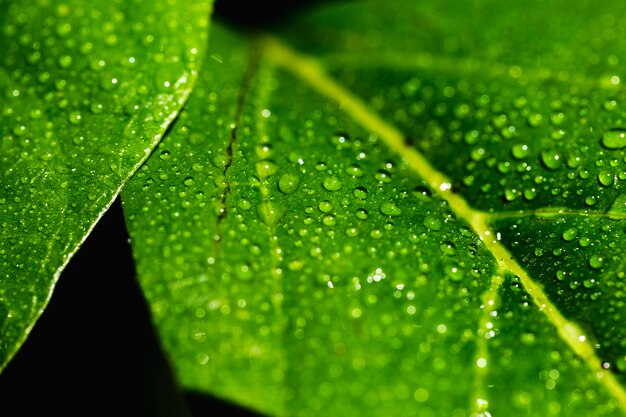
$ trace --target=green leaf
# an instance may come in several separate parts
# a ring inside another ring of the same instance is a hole
[[[271,415],[497,416],[617,416],[626,411],[626,337],[624,326],[624,198],[621,184],[625,177],[624,100],[619,59],[626,50],[616,2],[608,13],[590,2],[530,2],[526,3],[405,1],[379,3],[374,1],[327,6],[300,18],[272,37],[240,39],[222,29],[214,28],[212,47],[197,88],[171,132],[122,193],[139,275],[166,350],[184,387],[231,399]]]
[[[0,196],[0,368],[4,367],[24,340],[45,307],[61,271],[119,192],[123,184],[149,154],[176,115],[189,94],[205,44],[210,4],[206,1],[191,0],[144,2],[135,1],[125,2],[96,1],[89,4],[79,1],[54,2],[43,1],[4,1],[0,18],[2,60],[0,64],[0,134],[2,138],[0,166],[2,189]]]

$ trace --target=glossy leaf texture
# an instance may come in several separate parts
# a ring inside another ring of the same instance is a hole
[[[1,137],[0,170],[2,189],[0,193],[0,369],[7,363],[24,339],[45,307],[61,271],[129,177],[149,154],[190,93],[205,46],[210,6],[208,1],[185,0],[146,2],[135,1],[56,2],[38,1],[2,1],[0,19],[0,133]]]
[[[626,177],[623,71],[619,64],[626,51],[624,27],[616,17],[623,5],[537,1],[520,3],[412,1],[367,1],[325,6],[304,14],[273,34],[244,40],[219,27],[212,32],[212,56],[207,58],[197,87],[171,132],[124,190],[123,200],[140,278],[165,347],[184,387],[225,397],[272,416],[352,415],[385,416],[619,416],[626,412],[626,355],[623,252],[626,245],[623,182]]]

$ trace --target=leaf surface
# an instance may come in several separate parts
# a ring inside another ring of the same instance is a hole
[[[2,139],[0,166],[2,189],[0,196],[0,368],[5,366],[22,342],[45,307],[61,271],[130,176],[148,155],[176,115],[189,93],[205,46],[210,3],[205,1],[108,2],[98,1],[87,4],[79,1],[54,2],[42,1],[2,1],[0,19],[2,60],[0,64],[0,134]]]
[[[185,387],[219,395],[272,415],[472,416],[503,415],[618,416],[626,411],[626,345],[624,331],[624,197],[626,135],[619,58],[626,49],[613,9],[607,12],[590,3],[540,2],[502,5],[495,2],[370,2],[325,6],[291,23],[272,37],[241,39],[220,28],[213,31],[214,56],[206,61],[199,85],[173,130],[124,191],[125,209],[141,281],[165,346]]]

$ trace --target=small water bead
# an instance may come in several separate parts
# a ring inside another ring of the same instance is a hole
[[[256,169],[258,174],[261,179],[265,179],[273,175],[277,172],[278,168],[275,162],[271,160],[262,160],[256,163]]]
[[[529,116],[528,116],[527,120],[528,124],[532,127],[537,127],[541,125],[543,118],[544,117],[540,114],[533,114]]]
[[[269,144],[260,144],[255,147],[255,149],[257,156],[261,159],[267,159],[271,157],[273,153],[273,149],[271,145]]]
[[[380,210],[382,214],[389,216],[399,216],[402,212],[400,208],[398,207],[393,203],[389,202],[385,202],[380,206]]]
[[[423,223],[426,228],[430,230],[435,231],[440,230],[442,226],[442,222],[441,219],[431,215],[425,217]]]
[[[252,206],[251,201],[245,198],[240,198],[237,202],[237,207],[238,207],[243,210],[249,210]]]
[[[591,279],[585,279],[583,282],[583,286],[586,288],[592,288],[595,286],[596,282],[594,279],[590,278]]]
[[[621,149],[626,147],[626,129],[617,128],[608,131],[604,133],[601,139],[601,144],[605,147],[609,149]]]
[[[356,237],[359,233],[359,232],[358,228],[354,227],[348,227],[345,232],[345,234],[349,237]]]
[[[596,254],[591,256],[589,260],[589,264],[592,268],[597,269],[601,268],[604,264],[604,258],[601,256]]]
[[[579,239],[579,245],[582,247],[586,247],[590,246],[591,242],[591,239],[588,237],[584,236]]]
[[[316,170],[320,171],[324,171],[328,169],[327,163],[323,161],[319,161],[316,165]]]
[[[362,220],[366,220],[368,217],[368,212],[367,210],[363,208],[358,208],[355,214],[358,219]]]
[[[340,180],[337,177],[333,176],[329,176],[324,179],[322,184],[323,188],[327,190],[332,192],[340,190],[342,188],[342,184]]]
[[[325,201],[320,202],[318,206],[319,210],[324,213],[329,213],[332,211],[333,207],[333,203],[327,200],[323,200]]]
[[[617,107],[618,103],[615,99],[607,99],[603,104],[603,108],[608,111],[612,111],[613,110]]]
[[[226,168],[230,161],[229,157],[226,155],[218,155],[211,159],[212,164],[217,168],[222,169]]]
[[[533,188],[527,188],[523,190],[523,195],[526,200],[530,201],[534,199],[537,195],[537,191],[536,188],[532,187]]]
[[[596,204],[597,202],[597,197],[593,196],[589,196],[585,198],[585,204],[589,206],[592,206]]]
[[[517,144],[512,147],[511,152],[514,158],[519,159],[523,159],[527,157],[529,155],[530,151],[527,145],[523,144]]]
[[[614,180],[614,176],[610,172],[602,171],[598,176],[598,181],[601,185],[605,186],[609,186],[613,184]]]
[[[194,178],[192,177],[187,177],[183,180],[183,184],[188,187],[193,185],[194,181]]]
[[[367,198],[368,194],[368,190],[364,187],[359,186],[361,187],[356,187],[353,192],[353,195],[357,198],[363,200]]]
[[[565,271],[559,270],[556,273],[556,277],[559,281],[563,281],[566,279],[567,275],[567,274]]]
[[[444,255],[451,256],[457,255],[456,254],[456,246],[453,242],[449,241],[445,241],[440,244],[440,249]]]
[[[278,182],[278,187],[281,192],[285,194],[291,194],[295,192],[298,188],[300,181],[299,175],[289,173],[285,173],[287,174],[282,175]]]
[[[575,228],[569,228],[562,233],[562,236],[565,241],[570,241],[574,240],[577,236],[578,234],[578,230]]]
[[[432,198],[432,193],[430,189],[424,186],[418,186],[413,189],[412,194],[415,197],[420,201],[425,202],[429,202]]]
[[[356,164],[351,164],[353,165],[348,166],[345,171],[349,175],[356,177],[361,177],[364,175],[364,171],[360,166]]]
[[[536,248],[534,252],[535,254],[535,256],[539,257],[543,256],[543,249],[539,248]]]
[[[337,222],[336,217],[330,214],[323,217],[322,222],[325,226],[331,227],[336,225]]]
[[[384,234],[383,231],[382,231],[378,229],[375,229],[370,232],[370,237],[374,239],[380,239],[382,238]]]
[[[77,111],[74,111],[69,113],[68,119],[71,124],[76,125],[80,124],[82,121],[82,117],[81,113]]]
[[[550,117],[550,121],[553,126],[560,126],[565,120],[565,115],[563,112],[559,112],[559,113],[552,114]]]
[[[554,150],[545,150],[541,152],[541,159],[543,163],[548,169],[553,170],[558,169],[561,165],[562,159],[561,155]]]
[[[375,179],[383,183],[387,183],[391,182],[391,173],[384,169],[380,169],[374,174]]]
[[[465,273],[464,272],[458,265],[454,264],[450,265],[446,265],[444,269],[444,272],[446,276],[447,277],[451,280],[456,282],[460,282],[464,277]]]

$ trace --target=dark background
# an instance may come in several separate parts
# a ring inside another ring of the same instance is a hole
[[[19,352],[0,376],[0,406],[3,416],[184,416],[218,416],[253,417],[259,415],[207,395],[183,391],[177,386],[151,323],[148,308],[136,280],[133,260],[119,198],[102,219],[66,268],[58,282],[50,303]],[[224,0],[216,3],[215,18],[239,28],[261,29],[279,24],[315,2],[311,0],[292,1],[287,6],[275,0],[259,2],[252,6],[240,1]]]

